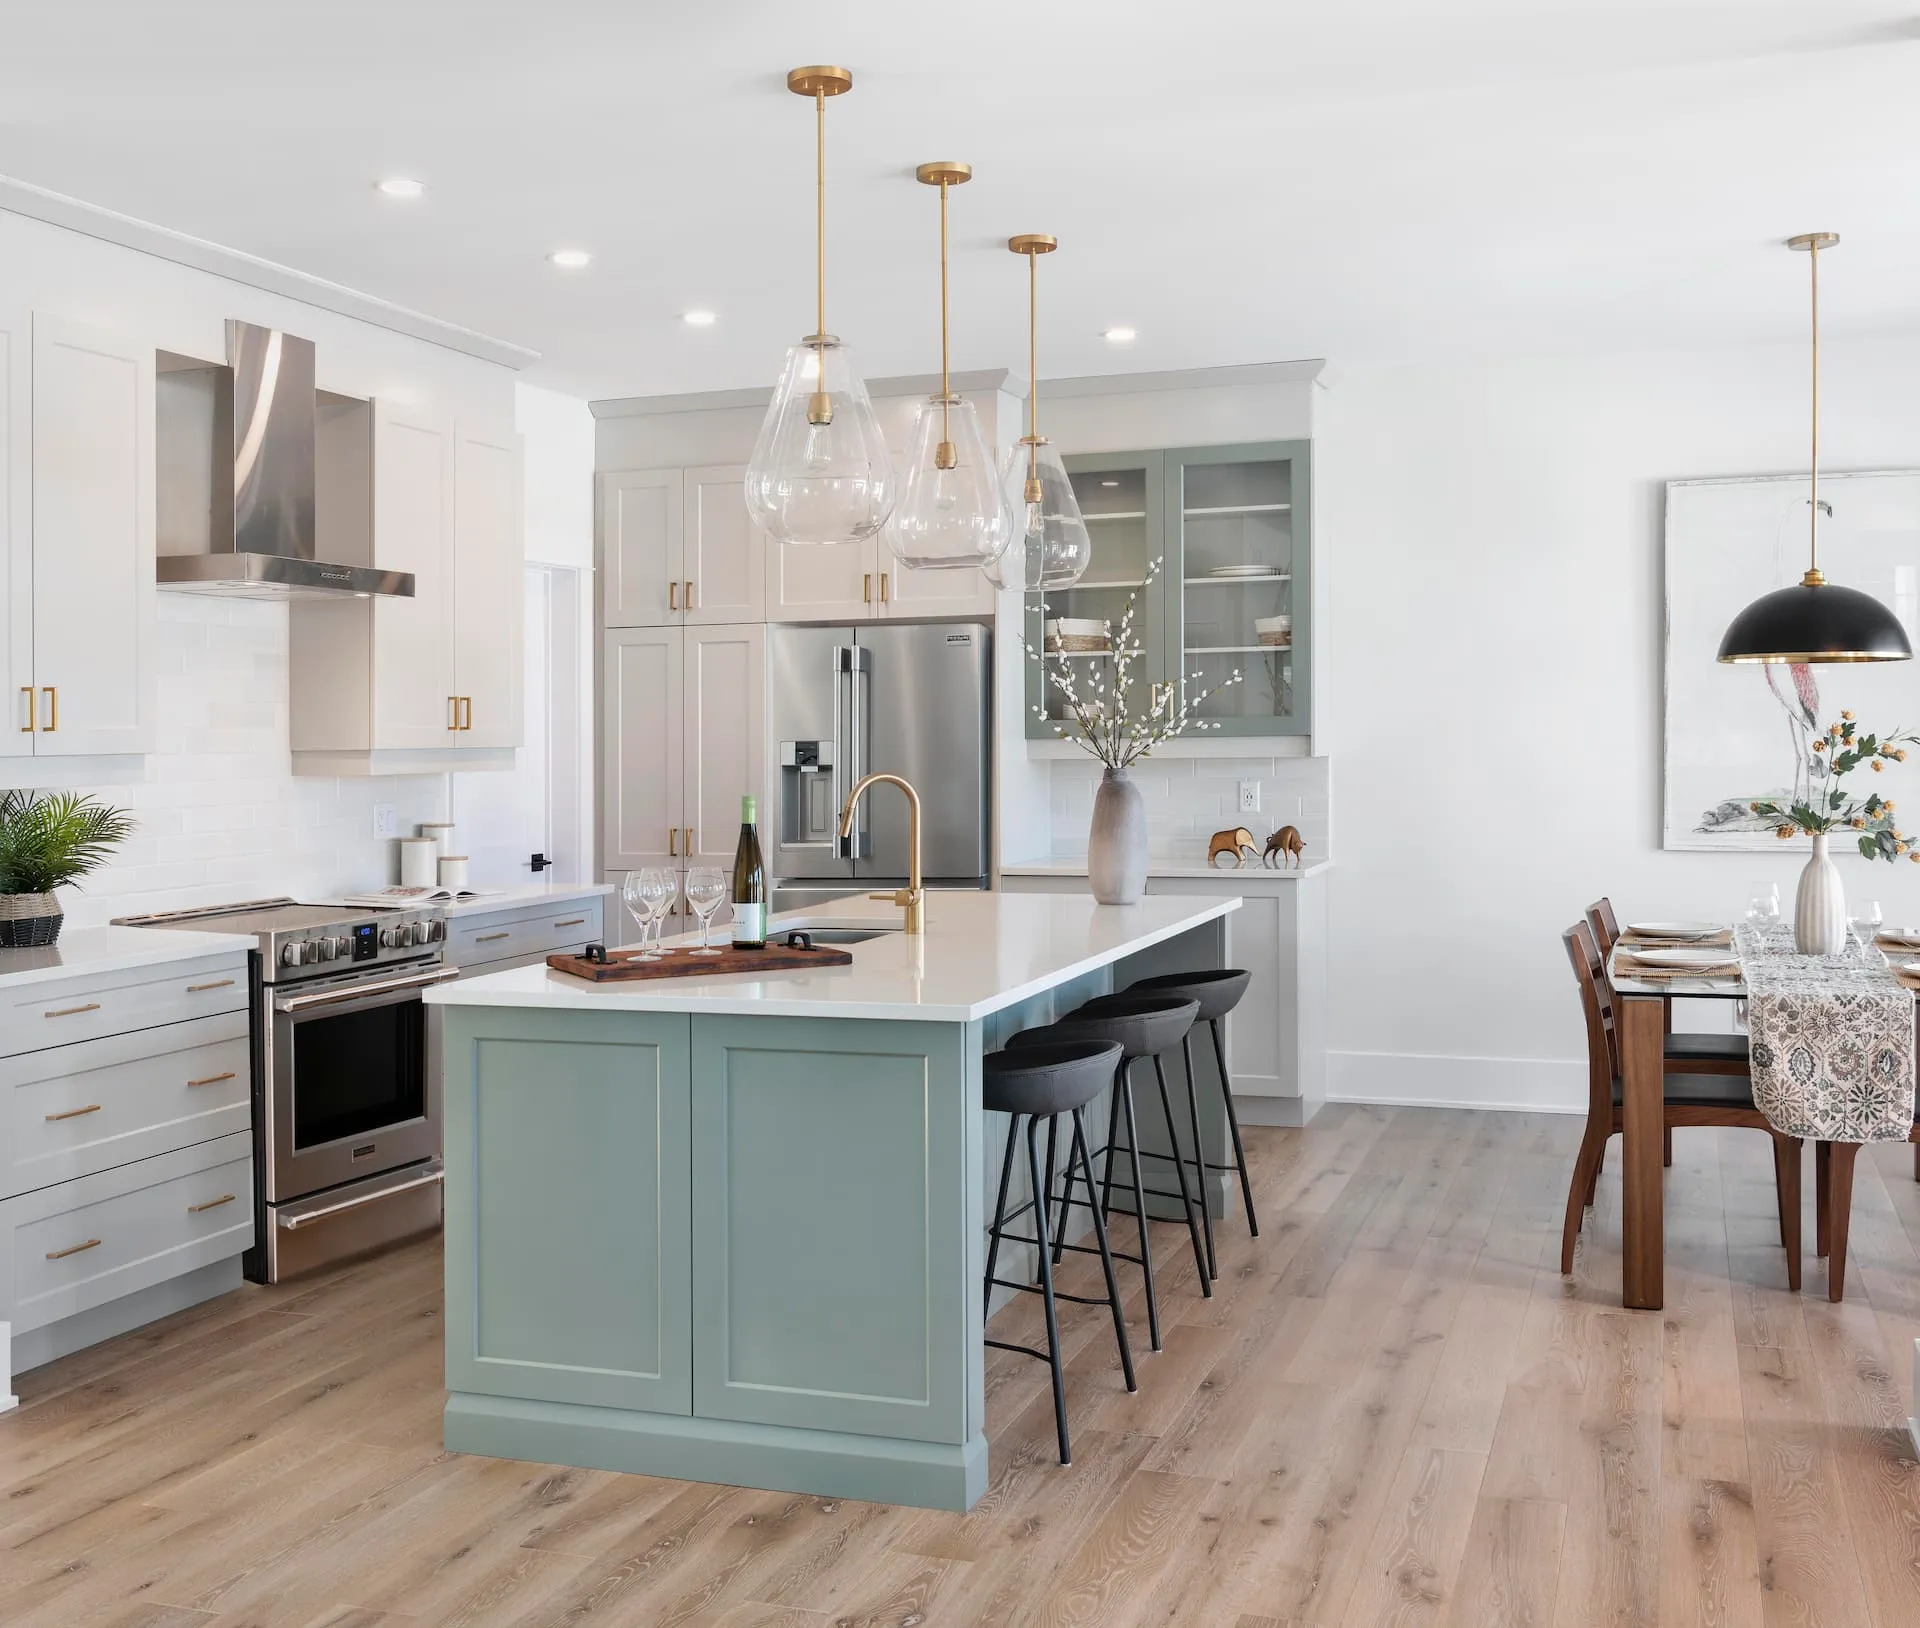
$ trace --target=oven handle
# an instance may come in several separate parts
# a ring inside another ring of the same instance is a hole
[[[306,1211],[296,1215],[282,1215],[277,1218],[278,1227],[285,1230],[296,1230],[338,1214],[368,1205],[414,1189],[442,1183],[444,1179],[444,1169],[437,1169],[404,1182],[385,1187],[376,1192],[368,1193],[316,1210]]]
[[[275,1001],[274,1008],[277,1013],[289,1014],[324,1006],[347,1003],[367,998],[416,989],[422,989],[459,978],[459,967],[444,967],[407,977],[370,983],[309,995],[286,997]]]

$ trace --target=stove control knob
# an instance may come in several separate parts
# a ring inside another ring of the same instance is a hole
[[[296,941],[287,943],[283,948],[280,959],[283,966],[294,967],[302,965],[305,960],[305,944]]]
[[[345,935],[336,935],[329,940],[333,948],[334,959],[344,959],[349,957],[353,948],[352,939]]]
[[[380,942],[383,947],[392,949],[405,947],[409,940],[408,928],[404,925],[383,928],[380,933]]]
[[[312,948],[320,962],[331,962],[337,957],[335,941],[331,936],[325,936],[311,942]]]
[[[425,945],[434,942],[437,937],[437,923],[430,919],[423,919],[414,923],[412,937],[415,945]]]
[[[426,942],[439,942],[444,940],[446,935],[446,924],[444,920],[437,918],[429,919],[424,925],[427,931]]]

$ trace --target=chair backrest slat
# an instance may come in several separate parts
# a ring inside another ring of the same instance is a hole
[[[1562,935],[1580,990],[1587,1032],[1589,1061],[1590,1114],[1611,1116],[1613,1080],[1618,1076],[1618,1047],[1610,985],[1606,979],[1604,963],[1588,924],[1578,921]]]
[[[1587,908],[1586,919],[1599,952],[1603,959],[1610,954],[1620,935],[1618,920],[1608,897],[1603,896]]]

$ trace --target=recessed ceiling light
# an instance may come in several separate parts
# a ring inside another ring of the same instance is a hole
[[[1102,337],[1110,343],[1123,344],[1132,342],[1136,337],[1136,330],[1130,327],[1115,327],[1104,331]]]
[[[555,266],[564,269],[579,269],[589,265],[592,256],[586,251],[578,249],[560,249],[549,254],[548,259]]]
[[[377,190],[384,195],[395,198],[411,200],[420,198],[425,192],[424,184],[418,180],[406,177],[394,176],[380,179],[376,184]]]
[[[713,326],[716,321],[716,312],[704,309],[692,309],[683,313],[682,320],[686,325],[697,327]]]

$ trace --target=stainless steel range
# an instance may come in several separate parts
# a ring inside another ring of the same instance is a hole
[[[120,919],[117,925],[178,928],[243,935],[255,940],[250,962],[257,1245],[244,1262],[249,1278],[268,1283],[439,1225],[442,1141],[440,1024],[421,999],[425,989],[459,975],[443,963],[446,919],[433,910],[367,910],[275,899]]]

